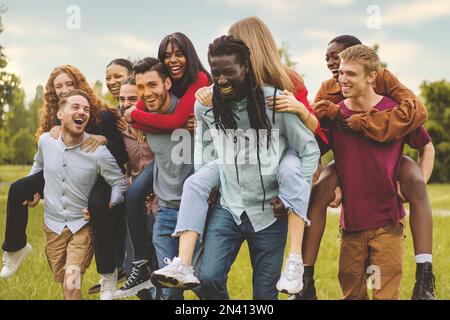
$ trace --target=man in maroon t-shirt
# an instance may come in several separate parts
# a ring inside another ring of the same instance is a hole
[[[434,155],[428,153],[426,146],[431,140],[425,129],[421,127],[402,139],[386,143],[381,143],[370,140],[358,133],[348,133],[342,130],[334,123],[323,122],[323,127],[328,129],[329,146],[323,148],[323,152],[330,148],[334,153],[336,168],[344,200],[341,218],[342,239],[339,266],[339,279],[344,299],[368,299],[366,282],[368,273],[373,273],[372,280],[375,284],[373,294],[374,299],[399,299],[400,285],[403,267],[405,211],[397,191],[397,171],[404,144],[408,144],[419,151],[419,165],[423,172],[430,172],[434,161]],[[357,45],[344,50],[340,55],[339,79],[345,100],[339,104],[345,117],[374,108],[379,110],[392,109],[397,103],[393,100],[375,93],[371,84],[375,79],[379,64],[379,58],[373,50],[363,45]]]

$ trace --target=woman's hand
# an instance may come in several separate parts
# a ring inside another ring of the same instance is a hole
[[[50,136],[54,139],[58,139],[60,135],[61,130],[61,126],[54,126],[49,132]]]
[[[95,135],[91,134],[88,139],[87,139],[81,143],[80,148],[82,150],[86,150],[86,152],[89,152],[94,153],[98,146],[107,144],[107,138],[101,135]]]
[[[120,117],[117,121],[117,128],[119,132],[122,132],[128,128],[128,124],[125,120],[124,117]]]
[[[131,107],[127,109],[124,113],[123,117],[126,122],[128,123],[132,123],[132,119],[131,115],[132,111],[136,110],[138,108],[135,106],[131,106]]]
[[[195,97],[202,105],[209,107],[213,107],[213,101],[212,97],[213,97],[212,91],[213,85],[210,86],[201,88],[196,92]]]
[[[194,114],[191,114],[188,119],[184,126],[184,130],[185,129],[191,132],[195,132],[194,131],[197,125],[197,122]]]
[[[40,194],[39,193],[35,193],[32,200],[26,200],[22,203],[24,206],[28,206],[28,207],[32,208],[36,207],[39,202],[41,198]]]
[[[277,95],[275,101],[275,106],[274,104],[273,97],[269,97],[267,100],[268,107],[272,110],[274,110],[277,112],[284,112],[293,113],[297,114],[305,109],[309,112],[306,108],[301,102],[297,100],[293,94],[287,90],[283,90],[281,95]]]
[[[338,186],[335,190],[335,197],[332,202],[330,202],[329,206],[332,208],[338,208],[342,202],[342,197],[343,199],[342,192],[342,191],[340,187]]]
[[[277,112],[284,112],[296,114],[303,123],[310,131],[315,132],[319,124],[317,118],[308,110],[304,104],[297,100],[293,94],[287,90],[283,90],[282,94],[275,96],[275,103],[272,96],[267,99],[267,104],[268,108]]]

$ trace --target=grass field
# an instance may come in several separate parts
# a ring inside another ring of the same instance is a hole
[[[39,204],[37,208],[30,210],[29,222],[27,232],[29,241],[33,247],[33,249],[16,275],[7,280],[0,279],[0,300],[11,299],[62,299],[60,287],[53,282],[44,252],[43,213],[43,205]],[[433,265],[437,286],[437,294],[439,299],[450,299],[450,232],[450,214],[450,185],[429,185],[429,193],[435,215],[434,220],[434,240]],[[316,284],[319,299],[340,299],[340,289],[337,277],[339,247],[338,230],[338,215],[330,214],[327,221],[327,225],[316,267]],[[233,266],[229,276],[228,288],[232,299],[252,299],[251,277],[252,271],[247,246],[244,244],[236,261]],[[1,166],[0,171],[0,240],[3,242],[6,211],[6,200],[9,183],[27,174],[29,167],[13,166]],[[401,289],[401,299],[409,299],[414,285],[415,265],[410,232],[408,227],[404,274]],[[87,289],[99,280],[95,270],[95,263],[92,263],[84,278],[83,295],[85,299],[98,299],[98,295],[86,295]],[[188,299],[195,299],[193,292],[187,292],[184,296]],[[287,295],[280,295],[280,299],[286,299]]]

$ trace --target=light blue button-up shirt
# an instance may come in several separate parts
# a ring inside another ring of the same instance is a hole
[[[45,133],[39,138],[38,148],[30,175],[43,170],[45,182],[44,193],[44,206],[45,210],[44,221],[47,227],[57,234],[61,234],[66,225],[73,234],[89,222],[83,220],[82,210],[88,206],[88,198],[100,174],[112,188],[110,202],[115,205],[124,201],[123,195],[127,187],[127,182],[115,159],[105,146],[99,146],[93,154],[81,150],[79,145],[67,147],[61,137],[57,140],[52,138],[49,133]],[[90,134],[84,133],[83,141],[88,138]]]
[[[315,173],[320,155],[319,148],[313,134],[300,120],[295,114],[275,112],[275,123],[273,123],[273,112],[266,107],[266,113],[272,125],[272,136],[270,146],[267,150],[267,136],[265,132],[260,133],[259,161],[261,165],[261,169],[258,163],[256,136],[250,129],[246,100],[242,100],[231,107],[236,116],[237,130],[226,133],[216,129],[212,110],[197,101],[195,105],[195,113],[198,124],[195,142],[195,165],[197,170],[206,162],[210,161],[216,157],[219,161],[219,167],[221,187],[221,205],[231,212],[236,223],[241,224],[241,216],[245,211],[256,233],[273,224],[276,220],[270,207],[270,201],[272,197],[278,195],[279,189],[276,175],[278,171],[280,159],[290,146],[298,154],[301,164],[301,173],[309,182]],[[263,87],[266,99],[274,94],[274,87]]]

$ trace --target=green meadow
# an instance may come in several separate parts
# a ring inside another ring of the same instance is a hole
[[[0,300],[20,299],[47,300],[62,299],[61,287],[53,282],[44,251],[43,212],[43,204],[41,203],[35,208],[30,210],[29,221],[27,232],[29,242],[34,248],[17,273],[12,277],[6,280],[0,278]],[[434,231],[433,266],[436,277],[438,299],[450,299],[450,232],[450,185],[437,185],[429,185],[428,189],[434,214]],[[340,299],[340,287],[337,279],[339,247],[338,228],[339,215],[330,213],[327,220],[327,225],[315,271],[316,286],[319,299]],[[229,275],[228,288],[232,299],[252,299],[251,277],[252,271],[247,247],[245,242]],[[6,203],[9,184],[28,173],[30,167],[16,166],[0,166],[0,238],[3,242],[6,213]],[[404,273],[401,289],[401,299],[409,299],[414,285],[415,265],[411,234],[408,226]],[[95,270],[95,263],[93,262],[83,278],[83,298],[88,299],[99,299],[98,295],[87,295],[87,289],[98,281],[99,277]],[[195,295],[191,292],[186,292],[185,299],[196,299]],[[286,295],[280,294],[280,299],[287,299]]]

